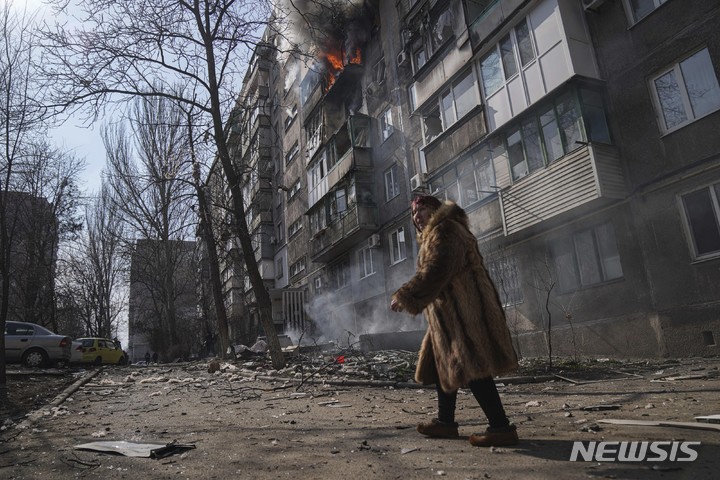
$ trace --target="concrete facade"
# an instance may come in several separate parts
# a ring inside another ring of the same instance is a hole
[[[266,240],[274,255],[273,289],[305,291],[307,320],[317,335],[354,341],[361,334],[423,329],[423,320],[390,313],[387,307],[391,293],[413,274],[416,244],[408,206],[414,192],[425,192],[456,201],[466,209],[490,271],[500,290],[519,354],[531,357],[553,354],[628,357],[716,355],[720,328],[720,149],[720,37],[717,30],[720,8],[715,2],[645,1],[643,9],[626,0],[494,0],[483,2],[408,0],[393,2],[367,2],[362,10],[348,13],[349,24],[335,26],[343,46],[358,25],[367,29],[366,41],[358,42],[363,60],[329,72],[318,56],[314,63],[277,55],[269,57],[273,172],[272,205],[274,233]],[[276,322],[291,330],[282,302],[277,301]]]

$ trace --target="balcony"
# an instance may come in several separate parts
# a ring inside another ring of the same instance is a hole
[[[317,185],[310,189],[308,193],[308,208],[312,207],[336,185],[350,172],[358,168],[365,169],[372,169],[372,159],[369,150],[363,149],[351,148],[344,154],[327,174]]]
[[[529,175],[512,185],[501,190],[500,195],[503,223],[505,235],[511,235],[546,220],[553,218],[559,220],[586,213],[626,197],[626,184],[618,152],[614,147],[602,144],[589,144],[567,154],[547,167]]]
[[[378,220],[377,209],[375,205],[355,205],[347,210],[344,216],[340,217],[315,236],[310,245],[310,254],[313,262],[326,263],[348,250],[358,242],[358,238],[366,237],[378,229]]]
[[[311,185],[308,195],[308,208],[312,208],[319,200],[350,172],[357,169],[372,170],[372,160],[370,152],[370,118],[363,115],[351,115],[328,141],[318,149],[318,153],[314,157],[308,158],[310,171],[321,162],[325,162],[327,174],[315,185]],[[336,154],[339,158],[335,161]]]

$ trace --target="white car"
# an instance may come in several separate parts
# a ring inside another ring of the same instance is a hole
[[[25,322],[7,321],[5,328],[5,358],[7,363],[21,363],[28,367],[43,367],[56,364],[65,364],[71,359],[71,347],[72,341],[70,337],[56,334],[45,328],[36,324]]]

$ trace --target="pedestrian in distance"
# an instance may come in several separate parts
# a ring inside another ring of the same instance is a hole
[[[158,354],[157,352],[153,352],[152,358],[152,362],[156,364],[157,364],[158,360]]]
[[[146,351],[145,358],[146,365],[149,365],[151,360],[151,356],[149,351]]]
[[[514,445],[518,443],[517,429],[507,418],[493,377],[516,370],[518,363],[503,309],[497,290],[487,271],[475,237],[469,229],[467,215],[462,208],[452,201],[441,201],[433,196],[420,194],[411,203],[412,220],[416,228],[419,248],[416,274],[392,295],[390,309],[396,312],[407,312],[413,315],[423,312],[428,322],[428,327],[421,345],[414,379],[419,383],[428,385],[435,384],[438,397],[438,417],[429,422],[418,424],[417,431],[429,437],[440,438],[455,438],[459,436],[455,413],[458,388],[469,388],[485,413],[489,424],[485,432],[471,435],[468,439],[472,445],[485,447]]]

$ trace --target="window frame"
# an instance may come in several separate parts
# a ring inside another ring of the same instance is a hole
[[[607,284],[624,279],[626,274],[622,268],[622,258],[617,243],[617,236],[612,221],[605,221],[574,232],[570,236],[556,237],[550,241],[549,250],[552,259],[557,280],[558,292],[562,294],[570,293]],[[602,247],[599,237],[599,231],[607,226],[611,229],[614,249],[617,259],[620,272],[619,276],[609,277],[606,268],[606,262],[610,257],[604,258],[601,251]],[[594,265],[599,276],[599,280],[594,282],[583,282],[583,275],[586,271],[582,269],[583,263],[594,259]],[[563,256],[572,253],[572,278],[561,266],[558,252],[564,250]],[[579,247],[578,242],[579,237],[588,233],[592,234],[592,251]],[[560,279],[572,279],[573,285],[565,284]],[[569,242],[566,246],[562,244]],[[585,256],[580,256],[581,252]],[[566,249],[567,245],[571,248]],[[592,255],[591,259],[588,255]]]
[[[389,107],[381,113],[379,120],[380,122],[380,127],[381,143],[384,142],[390,138],[394,132],[394,127],[392,113],[392,107]]]
[[[687,83],[681,67],[682,63],[688,60],[703,51],[707,52],[707,57],[709,61],[709,71],[714,75],[717,91],[720,92],[720,83],[707,46],[703,46],[686,55],[670,66],[660,71],[649,79],[649,86],[650,90],[656,117],[660,130],[664,134],[668,134],[678,130],[720,110],[720,100],[715,107],[696,117],[688,92]],[[685,120],[676,124],[671,127],[668,127],[662,102],[658,93],[656,81],[671,72],[674,74],[676,82],[678,83],[680,97],[686,118]]]
[[[710,205],[714,214],[716,223],[716,228],[720,229],[720,183],[711,183],[698,188],[685,192],[677,195],[678,207],[680,210],[683,221],[683,226],[687,240],[691,257],[695,261],[702,261],[719,258],[720,256],[720,247],[716,250],[711,251],[704,253],[699,253],[697,242],[685,199],[689,195],[708,190],[710,193]]]
[[[478,59],[476,63],[478,70],[477,79],[481,97],[481,103],[491,97],[501,90],[507,87],[508,83],[530,67],[538,61],[537,44],[534,32],[529,23],[528,17],[525,17],[511,29],[484,55]],[[492,84],[492,91],[488,91],[485,77],[482,73],[487,70],[483,67],[484,61],[493,55],[497,60],[497,67],[493,67],[499,69],[499,75],[498,82]],[[529,43],[532,48],[533,57],[524,64],[523,63],[517,31],[523,23],[527,28]],[[512,54],[513,65],[515,70],[511,73],[506,71],[502,48],[501,47],[505,39],[509,39],[511,48],[508,52]],[[523,74],[522,79],[523,88],[527,95],[527,87],[525,79]]]
[[[286,166],[290,164],[298,156],[299,152],[299,142],[296,140],[293,144],[288,151],[288,152],[285,157],[285,164]]]
[[[303,218],[301,217],[296,220],[296,221],[292,222],[288,228],[288,239],[290,239],[297,235],[303,228]]]
[[[393,199],[400,195],[400,188],[398,170],[399,168],[397,163],[393,163],[383,174],[385,190],[385,201],[388,202]],[[387,177],[391,177],[390,179]]]
[[[496,177],[494,167],[493,151],[490,143],[486,142],[456,161],[449,167],[442,170],[439,175],[434,176],[427,183],[432,194],[440,198],[453,200],[464,209],[480,204],[490,198],[497,196],[497,190],[487,190],[481,189],[485,186],[480,183],[483,178],[480,174],[490,172],[492,179],[492,184],[486,187],[493,189],[496,183]],[[474,201],[465,202],[468,193],[463,190],[467,184],[466,180],[471,174],[477,197]],[[473,165],[471,169],[463,174],[460,169],[468,164]],[[456,195],[447,196],[450,188],[456,188]],[[447,182],[448,174],[454,173],[452,182]],[[488,153],[486,158],[481,158],[484,151]]]
[[[373,249],[368,246],[365,246],[358,251],[358,262],[360,277],[358,278],[363,279],[368,278],[376,273],[374,262]],[[368,264],[369,259],[370,272],[367,268]]]
[[[390,247],[390,260],[391,258],[390,266],[395,265],[402,262],[407,259],[407,241],[405,231],[405,227],[402,226],[388,234],[388,238]],[[397,250],[397,258],[396,255],[396,248]],[[401,244],[403,245],[401,249]]]
[[[669,0],[650,0],[655,4],[654,8],[641,17],[637,17],[636,12],[632,4],[632,0],[623,0],[622,2],[630,27],[638,23],[644,19],[648,17]]]

